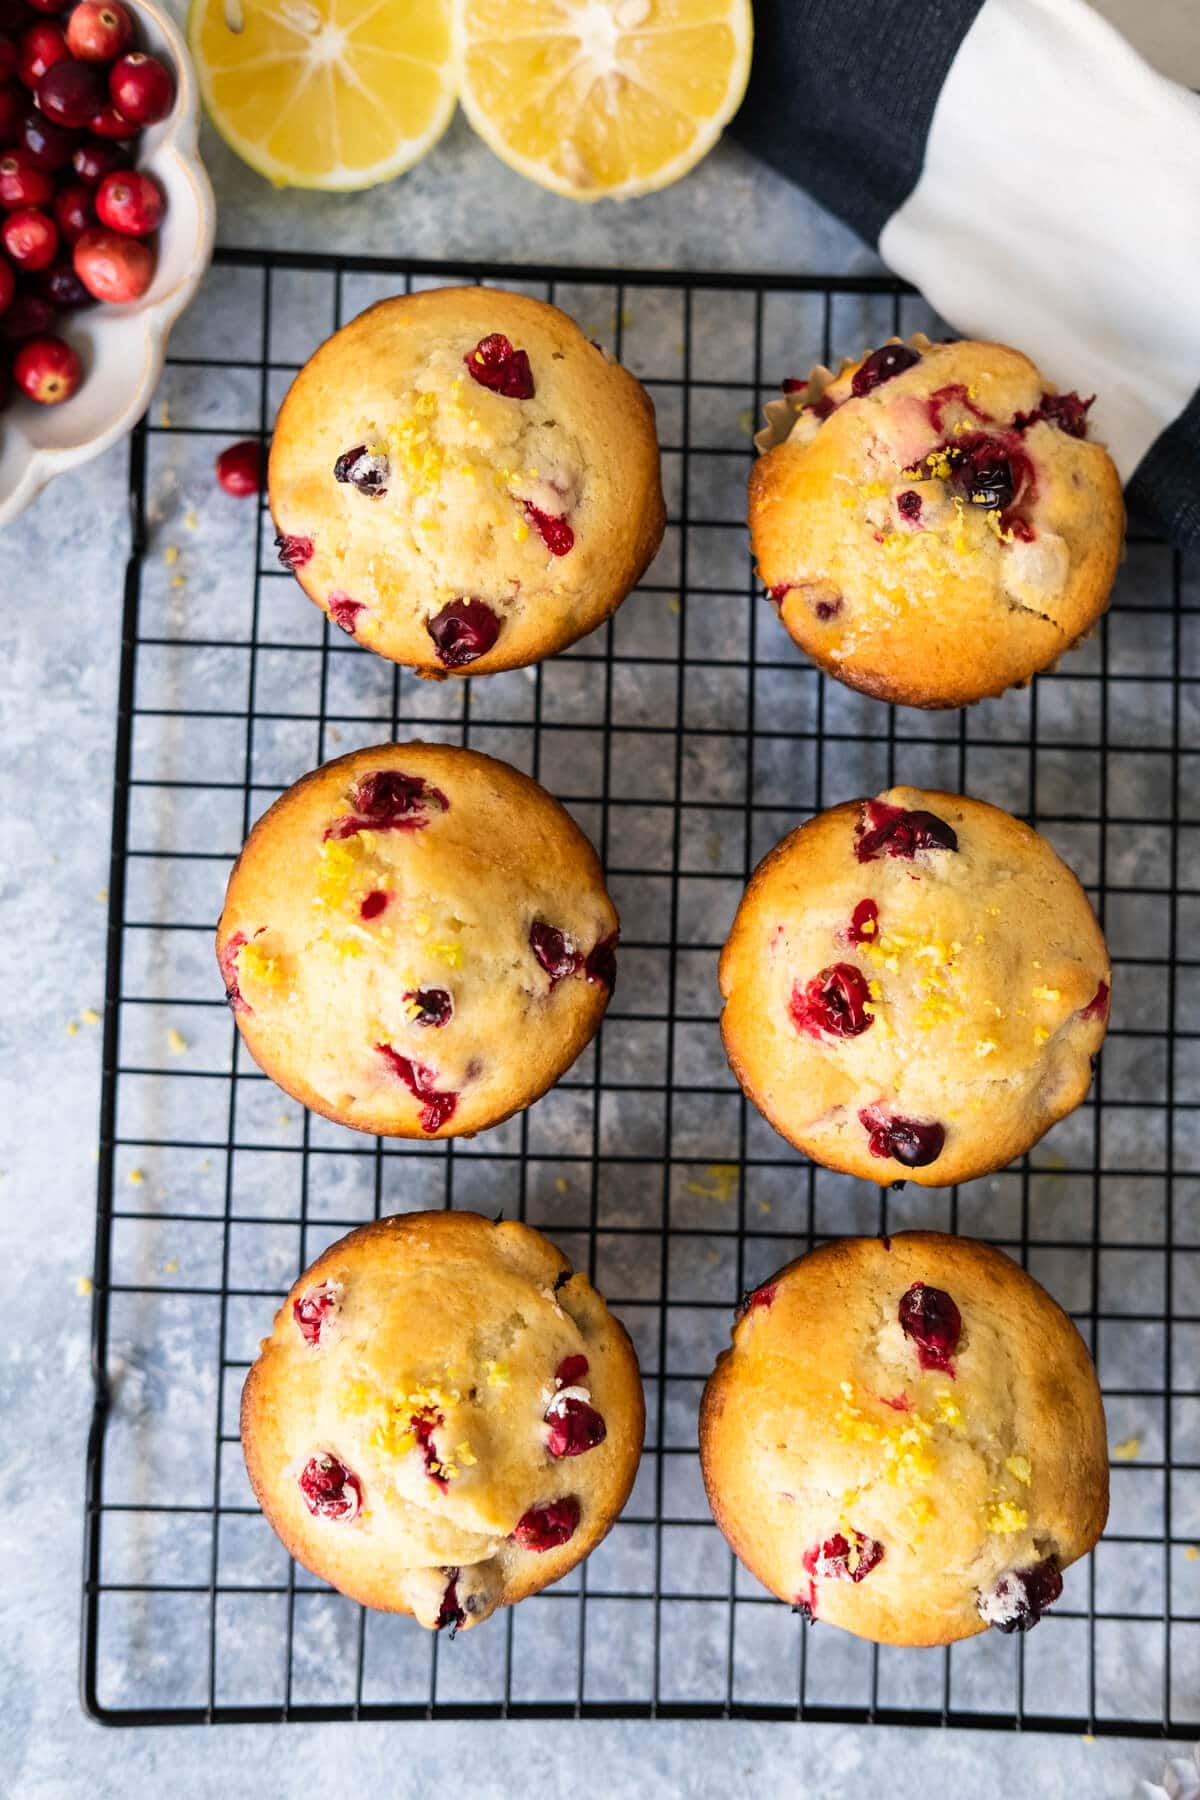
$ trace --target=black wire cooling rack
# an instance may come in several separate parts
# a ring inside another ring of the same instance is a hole
[[[224,251],[175,337],[159,397],[130,444],[131,556],[125,590],[114,801],[93,1332],[96,1408],[88,1451],[82,1673],[86,1709],[108,1723],[484,1716],[743,1716],[1187,1735],[1200,1725],[1200,1244],[1196,1240],[1200,827],[1192,799],[1200,735],[1199,572],[1163,545],[1132,536],[1112,612],[1093,640],[1028,689],[955,715],[899,711],[827,682],[792,647],[754,582],[742,520],[752,426],[781,377],[938,321],[890,278],[752,277],[456,265]],[[694,1439],[698,1399],[741,1292],[821,1237],[914,1224],[990,1238],[1022,1261],[1071,1311],[1098,1357],[1114,1455],[1111,1527],[1094,1555],[1068,1572],[1064,1600],[1027,1639],[987,1634],[944,1651],[883,1650],[821,1626],[809,1631],[734,1563],[705,1506]],[[236,1423],[243,1374],[292,1279],[326,1244],[366,1218],[430,1205],[501,1209],[545,1229],[594,1278],[634,1335],[646,1380],[649,1429],[640,1477],[622,1522],[572,1577],[450,1644],[401,1617],[365,1613],[292,1564],[259,1515],[242,1470]],[[275,562],[266,511],[219,495],[210,468],[223,442],[268,431],[291,374],[334,326],[383,294],[462,280],[517,286],[560,303],[643,378],[657,402],[671,523],[658,561],[612,623],[538,669],[469,682],[421,683],[332,631]],[[565,801],[598,846],[623,918],[620,981],[600,1037],[554,1092],[523,1116],[475,1140],[426,1145],[367,1139],[300,1112],[246,1058],[223,1002],[210,940],[229,865],[253,819],[306,768],[358,745],[414,735],[469,742],[527,768]],[[736,1090],[719,1048],[715,959],[745,880],[759,857],[802,816],[898,780],[977,793],[1035,821],[1076,868],[1104,917],[1116,968],[1112,1024],[1091,1100],[1014,1168],[961,1189],[884,1192],[812,1167],[774,1135]]]

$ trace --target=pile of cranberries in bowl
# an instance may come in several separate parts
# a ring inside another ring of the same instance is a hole
[[[0,408],[16,391],[45,406],[70,399],[84,375],[80,357],[58,328],[75,310],[99,302],[119,304],[140,299],[153,279],[157,260],[151,240],[164,215],[165,199],[154,177],[135,166],[140,134],[169,115],[175,100],[174,75],[161,60],[138,49],[134,13],[120,0],[0,0]]]

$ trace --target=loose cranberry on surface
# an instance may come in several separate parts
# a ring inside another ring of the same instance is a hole
[[[534,921],[529,928],[529,943],[538,962],[549,976],[552,990],[558,981],[576,974],[583,960],[572,939],[557,928],[540,921]]]
[[[336,1458],[326,1453],[320,1453],[309,1459],[299,1477],[299,1487],[309,1510],[314,1516],[338,1523],[351,1522],[361,1510],[362,1493],[359,1479]]]
[[[436,988],[412,990],[403,995],[404,1003],[417,1009],[412,1022],[422,1026],[433,1028],[440,1028],[446,1025],[453,1015],[453,1001],[448,991]]]
[[[838,1532],[820,1544],[809,1548],[802,1557],[803,1567],[815,1579],[849,1580],[857,1584],[867,1577],[885,1556],[885,1548],[881,1543],[851,1529],[849,1535]]]
[[[139,170],[121,170],[109,174],[101,182],[96,192],[96,211],[103,224],[118,232],[135,237],[144,237],[156,230],[161,223],[165,210],[165,201],[161,188],[151,175]]]
[[[76,274],[70,261],[60,259],[39,275],[37,281],[39,292],[58,310],[75,310],[93,304],[93,299]]]
[[[38,106],[48,119],[60,126],[77,129],[85,128],[104,101],[104,88],[101,73],[88,64],[70,60],[54,63],[41,77],[35,90]]]
[[[899,343],[886,345],[870,354],[855,372],[851,384],[852,394],[856,397],[863,397],[921,360],[919,353],[906,345]]]
[[[16,278],[10,264],[0,258],[0,314],[5,313],[14,296],[16,288]]]
[[[57,226],[48,214],[38,209],[25,208],[9,213],[0,229],[0,243],[12,264],[23,273],[34,273],[49,266],[56,256],[60,244]]]
[[[1110,991],[1108,982],[1100,981],[1096,993],[1086,1007],[1082,1009],[1080,1016],[1083,1020],[1088,1020],[1106,1017],[1108,1011]]]
[[[78,132],[53,121],[35,107],[25,114],[20,127],[20,145],[27,150],[36,167],[52,172],[65,168],[70,163],[78,141]]]
[[[562,1359],[555,1372],[555,1383],[560,1388],[579,1384],[588,1373],[590,1364],[587,1357],[581,1353],[573,1353]]]
[[[554,556],[560,557],[569,553],[574,548],[575,538],[573,530],[565,517],[548,514],[526,502],[524,508],[528,520],[534,525],[546,546]]]
[[[20,80],[29,90],[35,90],[44,74],[56,64],[70,61],[70,54],[63,31],[55,24],[45,22],[35,24],[24,34],[19,45],[17,73]]]
[[[569,1541],[579,1524],[581,1513],[580,1502],[575,1496],[567,1496],[562,1499],[531,1508],[521,1517],[512,1533],[513,1540],[522,1548],[540,1554],[559,1547]]]
[[[868,1030],[873,1023],[873,1015],[866,1010],[870,1002],[868,983],[860,971],[850,964],[835,964],[823,970],[805,985],[795,982],[789,1004],[789,1013],[797,1029],[813,1037],[855,1038]]]
[[[584,1454],[604,1441],[607,1430],[603,1418],[589,1403],[576,1396],[568,1394],[551,1400],[544,1419],[547,1430],[547,1447],[551,1456],[560,1459]]]
[[[847,934],[849,941],[853,944],[870,943],[878,941],[878,926],[879,912],[877,902],[868,898],[857,903],[853,912]]]
[[[1055,1558],[1048,1558],[1024,1570],[1013,1570],[1002,1576],[988,1595],[980,1597],[978,1608],[982,1617],[1004,1634],[1029,1631],[1038,1623],[1043,1613],[1060,1598],[1063,1587],[1062,1576]]]
[[[51,201],[55,191],[55,185],[49,172],[38,168],[28,150],[22,146],[9,149],[0,159],[0,207],[8,211],[34,206],[41,206]]]
[[[154,253],[145,243],[99,227],[86,231],[74,247],[73,259],[76,272],[90,293],[97,299],[114,304],[130,302],[141,297],[152,283],[156,265]]]
[[[215,463],[216,478],[222,489],[232,497],[242,498],[258,494],[262,485],[262,447],[258,439],[245,439],[227,447],[218,454]]]
[[[11,342],[20,342],[51,331],[55,322],[55,307],[44,295],[26,289],[16,293],[0,319],[0,336]]]
[[[131,153],[127,145],[90,136],[77,146],[72,155],[72,166],[79,181],[90,188],[96,187],[106,175],[118,169],[129,165]]]
[[[431,1070],[399,1053],[390,1045],[379,1043],[376,1048],[415,1098],[423,1103],[419,1117],[422,1129],[432,1135],[452,1118],[457,1106],[458,1094],[454,1092],[439,1092],[435,1085],[435,1076]]]
[[[293,1302],[293,1317],[302,1337],[310,1346],[319,1347],[323,1336],[336,1317],[339,1307],[338,1294],[330,1283],[323,1282],[308,1290]]]
[[[107,141],[127,141],[137,136],[140,128],[131,121],[109,102],[101,106],[87,123],[88,130],[97,138]]]
[[[909,811],[875,800],[864,802],[863,815],[857,827],[856,857],[861,864],[885,855],[907,859],[912,858],[918,851],[933,850],[958,851],[957,835],[951,826],[930,812],[920,809]]]
[[[136,51],[123,56],[114,64],[109,77],[109,93],[113,104],[124,118],[139,127],[152,125],[167,117],[174,102],[174,85],[170,72],[157,58]]]
[[[54,215],[63,243],[69,248],[73,248],[85,231],[95,224],[92,190],[79,182],[61,187],[54,197]]]
[[[899,1321],[904,1334],[915,1343],[921,1368],[953,1374],[952,1358],[960,1340],[962,1328],[961,1314],[952,1297],[943,1290],[917,1282],[902,1296],[898,1310]]]
[[[335,591],[329,595],[327,603],[328,616],[335,625],[352,637],[356,635],[358,621],[360,614],[366,610],[364,603],[355,601],[343,593]]]
[[[313,539],[303,536],[287,534],[278,534],[274,540],[279,562],[284,567],[293,571],[305,565],[312,559],[314,552]]]
[[[447,668],[463,667],[482,657],[494,646],[500,633],[502,621],[485,602],[474,597],[449,601],[438,613],[427,622],[426,628],[433,641],[438,659]]]
[[[83,62],[110,63],[124,53],[134,40],[134,22],[127,9],[116,0],[82,0],[69,17],[67,25],[67,42],[73,56]]]
[[[535,386],[527,353],[522,349],[515,349],[507,337],[497,332],[484,337],[463,359],[473,379],[481,385],[508,398],[523,400],[534,397]]]
[[[340,483],[349,483],[371,498],[382,498],[387,492],[386,486],[390,473],[390,461],[386,454],[371,453],[365,444],[359,444],[339,456],[334,464],[334,477]]]
[[[937,1160],[944,1146],[946,1129],[938,1121],[917,1121],[897,1115],[888,1115],[879,1107],[860,1109],[859,1120],[868,1134],[871,1155],[881,1158],[890,1157],[908,1167],[923,1167]]]

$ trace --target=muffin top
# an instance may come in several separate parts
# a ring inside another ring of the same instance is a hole
[[[424,1626],[469,1626],[564,1574],[602,1538],[629,1495],[642,1445],[644,1408],[636,1358],[626,1333],[585,1277],[541,1234],[518,1222],[492,1223],[475,1214],[446,1212],[389,1217],[358,1229],[329,1248],[292,1288],[245,1383],[240,1426],[249,1476],[264,1511],[293,1556],[348,1595],[372,1607],[413,1613]]]
[[[259,1065],[303,1104],[362,1130],[411,1138],[470,1134],[531,1103],[560,1075],[594,1034],[615,981],[617,918],[592,847],[562,806],[529,777],[477,751],[420,742],[361,750],[325,765],[290,788],[256,824],[231,875],[217,938],[218,958],[239,1028]]]
[[[750,1295],[705,1391],[700,1418],[701,1456],[710,1505],[733,1550],[766,1586],[813,1617],[879,1642],[913,1645],[945,1644],[995,1626],[1026,1630],[1061,1592],[1061,1570],[1091,1548],[1103,1529],[1108,1503],[1107,1447],[1101,1396],[1087,1349],[1070,1319],[1040,1286],[1007,1256],[985,1245],[933,1232],[833,1242],[794,1262]]]
[[[565,646],[600,623],[636,584],[661,542],[664,515],[653,407],[641,384],[593,343],[558,309],[522,295],[484,288],[433,289],[380,302],[339,331],[319,349],[297,376],[279,414],[270,457],[269,488],[281,559],[332,620],[378,653],[430,675],[485,673],[531,663]]]
[[[760,864],[746,890],[721,958],[722,1032],[730,1063],[746,1091],[778,1131],[820,1163],[882,1184],[910,1178],[924,1185],[949,1185],[1005,1165],[1083,1099],[1107,1023],[1111,970],[1102,931],[1076,878],[1040,834],[1001,810],[964,796],[897,788],[823,812],[783,840]]]
[[[834,375],[820,369],[768,409],[772,424],[759,443],[773,443],[751,472],[750,521],[757,564],[792,638],[823,668],[855,688],[901,704],[936,707],[964,705],[1030,679],[1085,633],[1106,607],[1122,545],[1123,507],[1119,478],[1106,450],[1087,436],[1089,400],[1054,392],[1028,357],[1001,345],[969,341],[938,344],[917,337],[909,344],[894,341]]]

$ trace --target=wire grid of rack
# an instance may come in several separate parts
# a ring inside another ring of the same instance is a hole
[[[125,596],[114,806],[94,1314],[96,1404],[87,1471],[82,1680],[85,1707],[107,1723],[472,1716],[749,1716],[1135,1733],[1194,1732],[1200,1719],[1199,1245],[1194,1227],[1200,1064],[1194,924],[1200,921],[1200,822],[1187,809],[1200,733],[1198,572],[1165,546],[1133,536],[1111,614],[1094,639],[1029,689],[954,715],[898,711],[827,682],[793,649],[754,581],[742,520],[752,424],[781,377],[938,321],[904,286],[887,278],[746,277],[459,265],[225,251],[174,340],[160,396],[130,445],[133,545]],[[992,1239],[1022,1261],[1071,1311],[1098,1357],[1115,1457],[1111,1526],[1098,1552],[1068,1572],[1063,1602],[1027,1639],[987,1634],[945,1651],[885,1650],[798,1620],[734,1563],[705,1507],[694,1440],[698,1396],[742,1291],[823,1236],[927,1225]],[[365,1613],[292,1564],[259,1515],[241,1468],[236,1412],[243,1373],[291,1280],[326,1244],[366,1218],[430,1205],[505,1210],[546,1230],[598,1284],[635,1337],[648,1389],[647,1447],[633,1497],[610,1537],[572,1577],[450,1644],[401,1617]],[[268,429],[291,375],[329,330],[381,295],[455,281],[497,282],[557,301],[641,375],[657,403],[671,524],[658,561],[612,622],[550,663],[488,680],[424,684],[341,638],[275,564],[268,515],[217,495],[210,464],[222,442]],[[359,745],[415,735],[472,743],[523,766],[564,799],[598,847],[624,920],[618,988],[600,1036],[555,1091],[523,1116],[474,1140],[428,1145],[367,1139],[300,1112],[247,1059],[221,998],[210,939],[229,865],[253,819],[307,767]],[[898,780],[977,793],[1035,821],[1075,866],[1105,919],[1116,966],[1112,1026],[1091,1099],[1015,1168],[958,1190],[880,1191],[812,1167],[775,1136],[739,1094],[720,1053],[714,960],[745,880],[764,850],[811,811]]]

